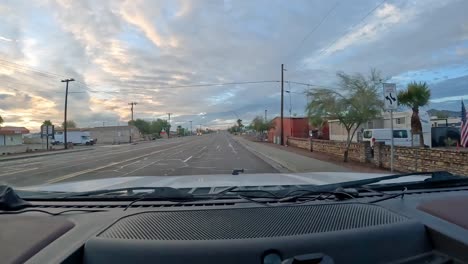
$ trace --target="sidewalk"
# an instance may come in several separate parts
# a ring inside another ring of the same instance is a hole
[[[351,172],[348,168],[331,163],[315,159],[292,152],[281,150],[271,146],[267,143],[253,142],[241,137],[234,137],[235,140],[252,152],[258,156],[263,160],[282,172]]]
[[[256,142],[240,137],[234,137],[237,141],[249,150],[256,154],[262,159],[277,169],[281,172],[352,172],[375,173],[387,173],[389,171],[356,162],[347,162],[337,161],[336,158],[331,157],[322,153],[313,152],[293,147],[287,147],[275,144],[263,142]]]
[[[21,153],[4,156],[0,156],[0,162],[4,161],[8,161],[15,160],[32,158],[46,156],[50,156],[54,155],[71,153],[78,152],[94,150],[94,148],[90,148],[88,147],[86,148],[81,148],[65,150],[64,149],[49,151],[45,151],[26,153]]]

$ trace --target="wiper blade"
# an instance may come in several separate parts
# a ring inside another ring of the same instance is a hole
[[[80,198],[91,197],[96,198],[96,196],[104,195],[109,194],[121,192],[125,192],[132,194],[124,197],[133,197],[138,195],[142,193],[134,193],[134,191],[143,190],[152,190],[152,192],[147,193],[143,193],[143,195],[148,196],[154,198],[168,199],[177,200],[184,200],[193,198],[193,195],[175,188],[169,187],[128,187],[130,188],[125,188],[109,189],[81,192],[61,194],[50,196],[47,198],[57,198],[61,199],[76,198]],[[113,196],[102,196],[108,198]],[[114,196],[117,197],[122,197],[120,196]]]
[[[305,189],[311,192],[321,193],[322,192],[332,192],[339,188],[354,188],[375,183],[387,180],[395,179],[410,176],[419,176],[430,175],[431,177],[424,180],[423,182],[427,182],[444,181],[456,179],[468,179],[464,177],[457,176],[445,171],[439,171],[435,172],[418,172],[402,174],[396,174],[367,179],[358,180],[345,182],[322,185],[318,186],[303,187],[300,189]],[[406,183],[397,183],[396,185],[408,184]]]

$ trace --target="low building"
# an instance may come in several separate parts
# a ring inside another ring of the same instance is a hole
[[[67,131],[78,131],[89,132],[90,139],[94,139],[97,144],[120,144],[133,142],[142,140],[143,138],[139,131],[137,127],[130,125],[126,125],[124,126],[109,126],[89,128],[68,128]],[[54,132],[58,133],[63,132],[63,129],[57,127]]]
[[[97,144],[117,144],[134,142],[142,140],[143,138],[139,131],[137,127],[129,125],[125,126],[109,126],[89,128],[85,130],[90,132],[90,138],[95,139]]]
[[[311,129],[308,118],[304,117],[283,117],[283,134],[284,142],[287,142],[287,137],[309,138]],[[275,126],[268,131],[268,141],[273,143],[280,144],[281,142],[281,117],[275,117],[272,121]]]
[[[29,130],[24,127],[14,127],[8,126],[6,127],[0,127],[0,146],[23,145],[23,135],[29,133]]]
[[[435,116],[431,116],[430,121],[431,119],[431,126],[434,127],[460,127],[461,125],[461,117],[455,117],[439,118]]]

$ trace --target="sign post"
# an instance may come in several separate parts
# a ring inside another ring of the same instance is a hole
[[[46,149],[49,150],[49,137],[54,135],[54,128],[53,124],[52,126],[47,125],[43,125],[42,127],[41,125],[41,137],[47,136],[46,137]]]
[[[391,137],[391,155],[390,162],[391,172],[393,172],[394,162],[394,145],[393,124],[393,111],[397,109],[398,105],[397,93],[396,88],[396,84],[392,83],[383,83],[384,102],[385,110],[389,110],[390,112]]]

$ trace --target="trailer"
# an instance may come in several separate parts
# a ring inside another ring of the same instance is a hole
[[[67,131],[67,141],[68,143],[72,143],[74,145],[92,145],[94,144],[94,140],[90,138],[90,133],[86,131]],[[53,144],[57,145],[58,144],[64,144],[64,135],[63,131],[59,131],[54,134],[54,139]]]

